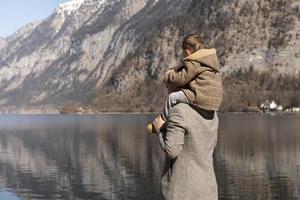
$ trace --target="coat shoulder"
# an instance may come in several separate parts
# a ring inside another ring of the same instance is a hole
[[[171,109],[170,113],[171,112],[180,114],[184,114],[185,111],[192,109],[187,103],[180,103],[176,105]]]
[[[194,111],[192,107],[188,104],[186,103],[180,103],[176,105],[170,110],[170,116],[180,116],[180,118],[184,119],[188,116]]]

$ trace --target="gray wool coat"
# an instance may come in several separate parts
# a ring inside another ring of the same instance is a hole
[[[161,182],[161,187],[163,195],[166,200],[217,200],[218,198],[217,184],[213,166],[213,153],[217,140],[218,122],[218,118],[216,113],[213,114],[210,119],[204,119],[205,115],[201,114],[187,104],[181,103],[173,107],[170,111],[169,117],[165,126],[158,135],[161,146],[167,156],[165,167]]]

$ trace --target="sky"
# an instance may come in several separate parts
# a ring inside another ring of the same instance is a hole
[[[71,1],[69,0],[0,0],[0,37],[6,37],[10,35],[16,31],[22,26],[33,21],[42,20],[48,17],[54,10],[57,5],[64,2]]]

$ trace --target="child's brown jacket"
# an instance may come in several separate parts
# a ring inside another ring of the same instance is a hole
[[[183,65],[178,67],[174,68],[166,73],[164,80],[166,85],[170,92],[181,90],[185,93],[190,103],[194,105],[203,109],[210,110],[218,110],[222,101],[223,97],[223,90],[221,77],[219,69],[220,64],[215,49],[202,49],[183,59]]]

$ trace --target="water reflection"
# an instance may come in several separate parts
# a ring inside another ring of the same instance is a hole
[[[217,161],[216,165],[218,176],[220,199],[300,199],[300,123],[299,125],[300,116],[291,115],[277,116],[249,115],[226,115],[221,118],[220,131],[218,145],[215,156]]]
[[[158,182],[162,166],[160,161],[162,156],[155,137],[147,137],[144,133],[144,126],[149,120],[149,116],[141,116],[137,117],[133,115],[123,116],[108,115],[100,117],[90,116],[83,117],[75,116],[64,117],[60,116],[44,117],[42,121],[39,116],[31,117],[9,117],[19,123],[13,128],[5,123],[1,123],[0,144],[0,174],[1,186],[11,188],[24,199],[160,199]]]
[[[146,199],[161,199],[159,187],[159,180],[163,166],[163,154],[160,149],[156,137],[145,135],[144,127],[153,117],[148,115],[114,115],[92,116],[0,116],[0,189],[0,197],[6,195],[12,199],[83,199]],[[215,165],[219,188],[220,199],[296,199],[300,197],[300,127],[299,123],[300,117],[295,115],[275,116],[247,115],[221,115],[218,146],[215,152]]]

